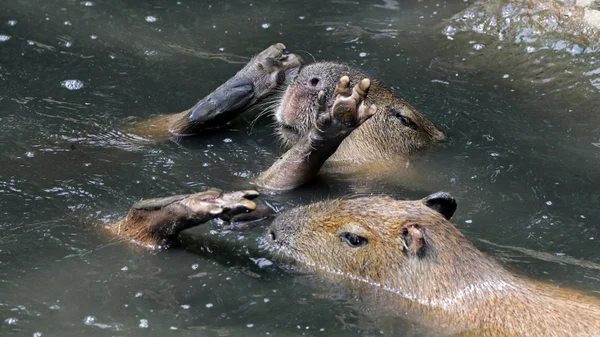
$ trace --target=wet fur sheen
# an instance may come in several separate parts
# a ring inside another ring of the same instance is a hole
[[[301,263],[306,268],[324,276],[377,295],[371,297],[371,305],[377,310],[408,317],[431,329],[438,336],[543,336],[547,337],[596,336],[600,335],[600,299],[570,290],[516,276],[473,246],[465,236],[440,214],[426,206],[423,200],[411,201],[398,201],[388,197],[370,197],[347,200],[325,201],[297,208],[279,216],[270,228],[276,230],[278,241],[271,246],[274,250]],[[424,251],[419,255],[410,253],[402,228],[418,225],[424,234]],[[368,245],[354,249],[340,239],[340,233],[351,232],[368,239]]]
[[[342,161],[351,161],[359,164],[379,161],[397,157],[405,158],[421,151],[432,147],[439,141],[445,139],[445,134],[440,130],[428,119],[377,81],[372,79],[370,90],[364,104],[376,104],[378,109],[376,114],[355,130],[343,141],[329,162]],[[352,86],[368,76],[356,69],[347,65],[329,62],[319,62],[304,67],[288,87],[274,115],[278,125],[278,133],[285,147],[289,148],[308,132],[314,124],[316,96],[319,91],[323,90],[326,94],[328,109],[333,105],[333,92],[341,76],[348,75]],[[408,118],[415,124],[410,127],[405,126],[397,116],[398,113]],[[315,80],[319,82],[314,86]]]

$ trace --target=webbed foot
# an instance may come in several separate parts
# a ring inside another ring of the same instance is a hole
[[[258,192],[251,190],[240,191],[223,194],[220,190],[212,189],[207,191],[186,195],[181,195],[162,198],[143,200],[133,205],[125,219],[111,228],[114,233],[120,236],[126,237],[140,244],[155,247],[163,247],[175,239],[181,231],[198,225],[214,218],[228,220],[237,215],[255,210],[257,206],[251,199],[258,197]]]
[[[318,130],[318,139],[326,140],[341,137],[345,138],[350,133],[376,113],[377,107],[373,104],[369,106],[363,103],[367,96],[370,85],[370,80],[366,78],[362,80],[351,89],[349,85],[350,81],[348,76],[344,76],[340,78],[334,92],[335,98],[332,108],[328,111],[324,91],[319,92],[317,98],[317,120],[316,127]]]

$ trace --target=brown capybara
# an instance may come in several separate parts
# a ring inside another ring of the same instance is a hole
[[[402,174],[412,156],[434,146],[446,136],[428,119],[377,81],[372,81],[364,74],[351,66],[329,62],[321,62],[302,67],[302,60],[294,54],[286,54],[284,44],[275,44],[257,55],[238,73],[191,108],[181,113],[154,117],[150,120],[137,124],[131,131],[140,135],[160,138],[166,135],[189,136],[224,125],[274,94],[285,92],[274,100],[279,102],[272,104],[277,125],[277,131],[286,150],[286,154],[272,165],[257,181],[258,185],[268,189],[281,190],[293,189],[316,176],[323,166],[329,172],[364,173],[376,176],[390,172]],[[342,99],[353,97],[352,101],[341,104],[357,116],[349,119],[339,118],[346,113],[339,108],[336,114],[334,107]],[[331,116],[332,123],[322,121],[321,116]],[[373,109],[369,114],[360,114],[361,105],[367,113]]]
[[[357,168],[362,164],[369,164],[386,161],[388,166],[396,168],[392,161],[396,159],[406,160],[412,155],[433,147],[440,141],[445,139],[445,134],[423,115],[376,80],[371,80],[369,92],[363,104],[370,105],[374,104],[377,108],[376,114],[353,131],[341,144],[328,161],[328,169],[335,170],[335,164],[346,167],[350,164]],[[341,76],[348,76],[351,85],[369,77],[351,66],[330,62],[318,62],[304,67],[288,86],[274,114],[278,133],[285,147],[290,148],[306,135],[315,124],[315,103],[318,92],[324,90],[328,108],[332,106],[335,98],[334,89]]]
[[[493,259],[480,251],[455,227],[448,221],[456,209],[456,201],[446,193],[436,193],[422,200],[412,201],[401,201],[388,197],[371,197],[320,202],[294,209],[280,215],[273,223],[267,233],[266,239],[272,250],[299,263],[302,267],[355,288],[364,289],[373,307],[414,320],[437,336],[537,336],[552,337],[583,336],[600,336],[600,299],[573,290],[563,289],[515,275]]]

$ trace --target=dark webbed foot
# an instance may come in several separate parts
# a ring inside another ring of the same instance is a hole
[[[258,192],[250,190],[227,193],[223,194],[220,190],[213,189],[189,195],[182,195],[155,199],[143,200],[133,205],[125,219],[111,228],[115,234],[131,239],[142,245],[157,247],[163,247],[176,238],[181,231],[198,225],[216,217],[227,220],[239,214],[255,210],[257,205],[250,200],[258,196]]]
[[[285,45],[279,43],[271,46],[257,55],[241,70],[233,77],[178,118],[173,121],[169,127],[169,131],[176,136],[192,135],[203,129],[211,128],[223,125],[230,121],[265,97],[277,91],[282,89],[288,79],[297,74],[302,64],[301,58],[294,54],[285,54]]]

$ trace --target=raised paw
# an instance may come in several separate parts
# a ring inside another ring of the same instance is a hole
[[[290,78],[297,74],[302,65],[302,59],[297,55],[290,53],[285,53],[285,46],[281,43],[277,43],[264,50],[253,58],[240,73],[252,78],[254,83],[256,96],[261,97],[270,93],[273,89],[278,89]]]
[[[319,92],[317,99],[318,117],[318,122],[320,128],[322,129],[330,124],[340,124],[337,126],[349,132],[359,126],[376,113],[377,107],[373,104],[369,106],[363,103],[367,96],[371,84],[370,80],[366,78],[362,80],[350,90],[350,80],[348,76],[342,76],[336,86],[334,93],[334,102],[330,111],[326,111],[325,94],[323,91]]]

